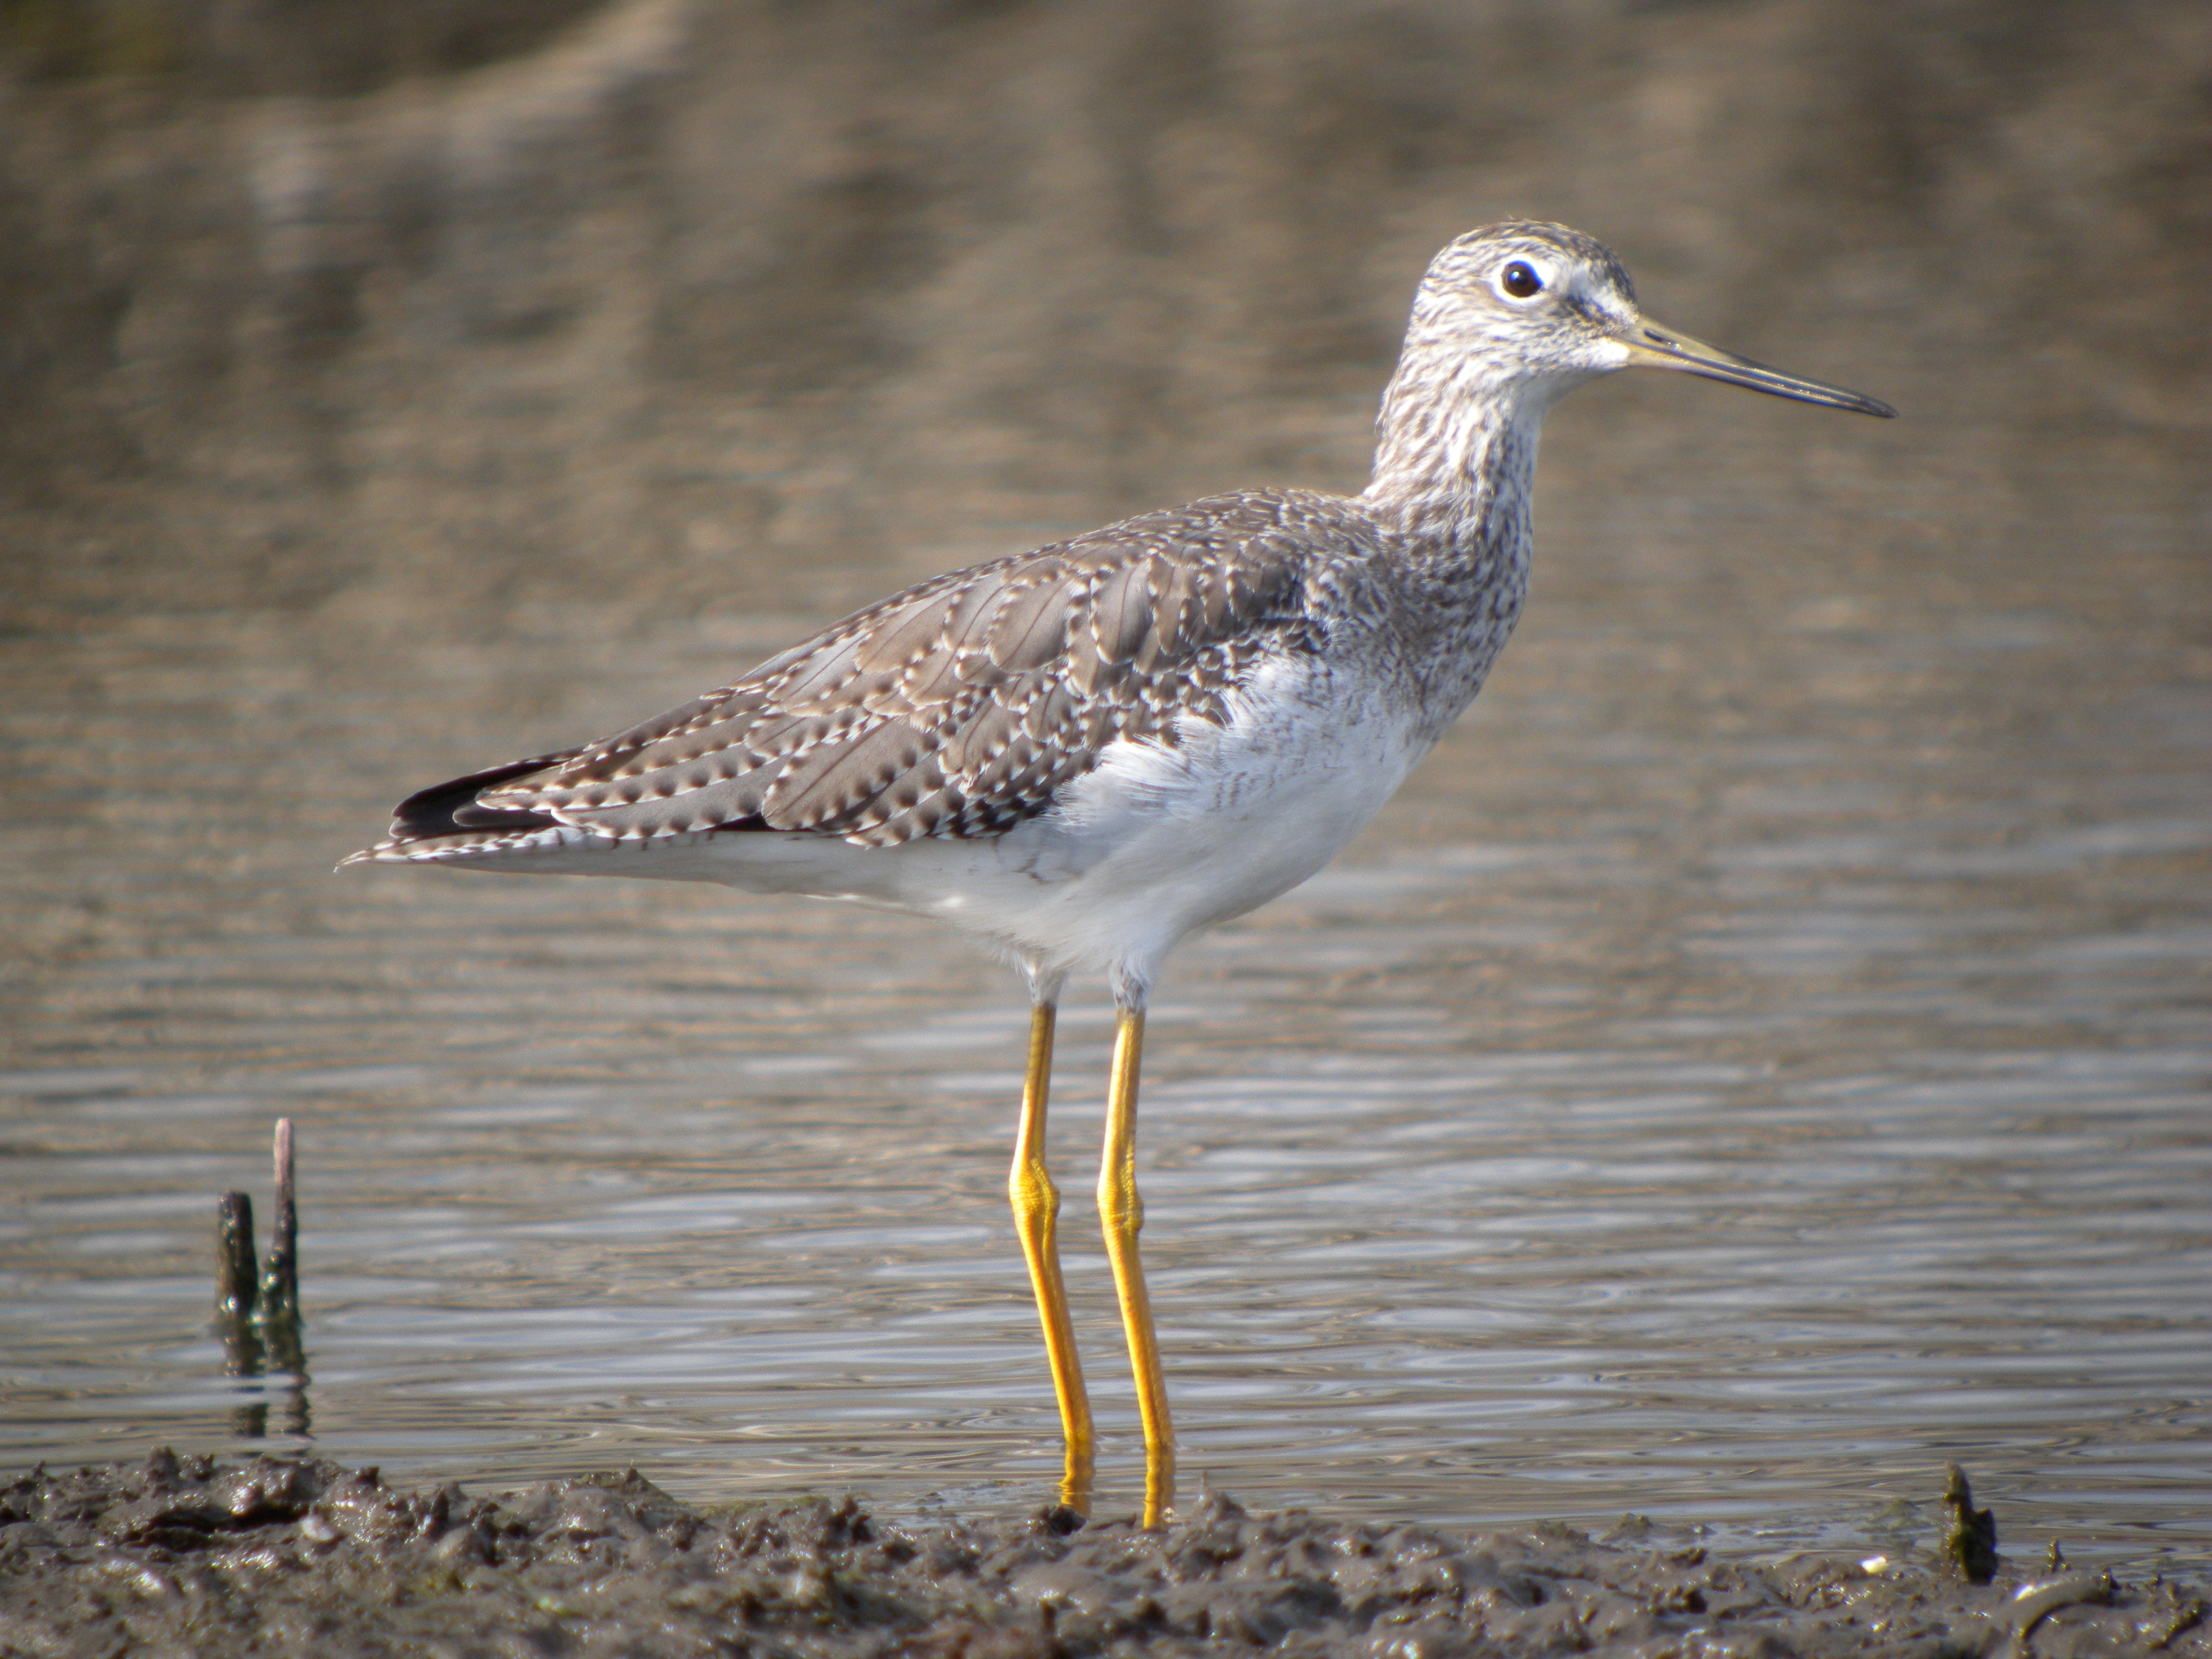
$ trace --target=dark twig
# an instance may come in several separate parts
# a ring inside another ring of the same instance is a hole
[[[276,1122],[274,1140],[275,1216],[269,1253],[261,1282],[260,1303],[263,1320],[269,1322],[296,1317],[299,1309],[296,1245],[297,1224],[294,1181],[293,1125],[289,1118],[281,1118]]]
[[[218,1272],[216,1310],[218,1322],[237,1322],[252,1316],[258,1296],[255,1249],[252,1238],[252,1208],[249,1194],[233,1190],[222,1194],[218,1201]]]
[[[1941,1536],[1941,1547],[1971,1584],[1990,1583],[1997,1567],[1996,1531],[1991,1510],[1972,1509],[1972,1496],[1964,1469],[1955,1462],[1947,1465],[1947,1478],[1942,1500],[1948,1512]]]
[[[259,1377],[269,1372],[289,1373],[286,1431],[303,1437],[309,1432],[307,1365],[298,1291],[297,1229],[292,1121],[280,1118],[274,1131],[275,1217],[268,1256],[257,1276],[251,1197],[241,1192],[226,1193],[219,1200],[216,1332],[224,1344],[227,1371],[234,1377]],[[270,1403],[265,1395],[241,1405],[233,1414],[234,1431],[244,1438],[262,1438],[266,1433]]]
[[[258,1377],[263,1370],[264,1346],[255,1322],[257,1286],[252,1202],[248,1194],[234,1191],[222,1194],[218,1200],[217,1251],[218,1255],[215,1329],[224,1347],[226,1373],[235,1377]],[[265,1431],[266,1402],[253,1401],[240,1407],[233,1414],[233,1431],[242,1437],[259,1437]]]
[[[293,1124],[288,1117],[277,1120],[274,1135],[275,1218],[270,1249],[263,1276],[258,1319],[272,1369],[303,1376],[306,1369],[298,1287],[294,1163]]]

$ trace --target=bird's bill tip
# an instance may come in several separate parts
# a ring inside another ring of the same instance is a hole
[[[1692,374],[1774,396],[1850,410],[1882,418],[1893,418],[1898,411],[1885,403],[1851,391],[1779,371],[1650,323],[1639,323],[1621,337],[1629,352],[1628,365]]]

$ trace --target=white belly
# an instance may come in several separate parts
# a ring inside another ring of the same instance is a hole
[[[1418,759],[1401,727],[1386,723],[1376,708],[1328,695],[1333,689],[1321,676],[1285,671],[1243,708],[1229,730],[1199,725],[1173,750],[1149,744],[1118,744],[1095,771],[1066,793],[1062,806],[1008,838],[1007,853],[1024,858],[1045,894],[1010,922],[1024,932],[1044,958],[1073,969],[1101,967],[1141,988],[1170,947],[1188,932],[1253,909],[1315,874],[1371,818]]]
[[[1259,674],[1225,729],[1191,720],[1176,747],[1125,741],[1110,746],[1092,771],[1066,787],[1053,809],[1000,836],[965,841],[923,839],[877,849],[818,836],[756,832],[695,835],[616,844],[571,830],[556,836],[562,843],[503,865],[517,872],[605,874],[707,881],[755,891],[809,895],[923,915],[953,926],[1019,963],[1046,987],[1071,973],[1105,972],[1121,992],[1141,997],[1167,951],[1188,932],[1252,909],[1314,874],[1372,817],[1425,750],[1406,713],[1304,662],[1279,662]]]

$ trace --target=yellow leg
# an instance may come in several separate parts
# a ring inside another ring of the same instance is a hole
[[[1172,1432],[1160,1360],[1137,1244],[1143,1218],[1134,1167],[1137,1095],[1145,1016],[1141,1008],[1120,1010],[1097,1199],[1107,1250],[1115,1277],[1135,1380],[1146,1449],[1147,1475],[1144,1525],[1158,1526],[1172,1498],[1174,1471]]]
[[[1094,1449],[1092,1424],[1057,1255],[1055,1227],[1060,1200],[1044,1162],[1044,1134],[1055,1018],[1054,1005],[1039,1002],[1034,1008],[1021,1116],[1009,1183],[1010,1200],[1034,1288],[1063,1426],[1066,1455],[1060,1498],[1066,1505],[1086,1515],[1090,1506]]]

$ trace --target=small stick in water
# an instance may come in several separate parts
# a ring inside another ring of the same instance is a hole
[[[241,1322],[254,1314],[258,1293],[255,1251],[252,1238],[252,1209],[249,1194],[232,1190],[221,1195],[218,1201],[218,1273],[216,1310],[218,1321],[228,1323]]]
[[[291,1374],[287,1431],[303,1437],[308,1432],[306,1359],[299,1309],[292,1121],[278,1119],[275,1132],[276,1216],[264,1270],[257,1277],[251,1199],[245,1192],[222,1194],[218,1205],[218,1273],[216,1329],[224,1344],[228,1373],[237,1377],[259,1377],[272,1370]],[[250,1400],[233,1413],[233,1431],[242,1438],[262,1438],[267,1433],[268,1400],[264,1397]]]
[[[276,1120],[274,1139],[275,1214],[269,1254],[261,1282],[260,1302],[263,1319],[272,1322],[296,1318],[298,1311],[296,1237],[297,1225],[294,1181],[293,1123],[288,1117]]]
[[[292,1121],[285,1117],[276,1121],[274,1144],[276,1191],[272,1237],[262,1281],[258,1320],[271,1368],[304,1377],[306,1364],[301,1333],[298,1283]]]
[[[1964,1469],[1955,1462],[1946,1465],[1947,1478],[1942,1501],[1947,1511],[1940,1546],[1971,1584],[1990,1583],[1997,1567],[1996,1530],[1991,1510],[1973,1509],[1972,1496]]]
[[[263,1369],[264,1348],[255,1324],[257,1289],[252,1203],[247,1193],[231,1191],[218,1199],[217,1250],[218,1254],[215,1329],[223,1343],[227,1373],[241,1378],[258,1376]],[[243,1437],[259,1437],[266,1413],[265,1404],[253,1403],[242,1407],[234,1416],[234,1431]]]

